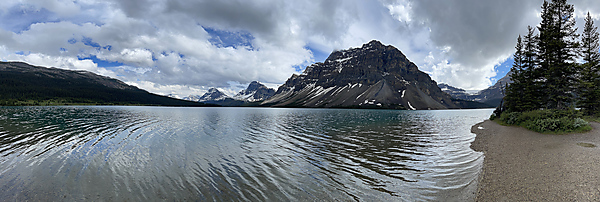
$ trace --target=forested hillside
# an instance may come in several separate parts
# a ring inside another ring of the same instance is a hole
[[[97,75],[90,72],[82,71],[72,71],[54,68],[36,67],[25,63],[15,62],[0,62],[0,106],[29,105],[54,105],[77,104],[102,105],[150,105],[173,106],[205,106],[205,104],[175,99],[150,93],[133,86],[128,85],[118,80]]]

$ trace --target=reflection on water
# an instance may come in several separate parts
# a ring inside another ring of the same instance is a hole
[[[377,200],[472,200],[483,158],[481,154],[470,150],[469,145],[475,136],[470,133],[470,126],[488,117],[491,110],[414,111],[311,109],[200,108],[119,107],[0,107],[0,200],[30,200],[170,200],[174,199],[209,200],[295,201],[318,200],[366,201]]]

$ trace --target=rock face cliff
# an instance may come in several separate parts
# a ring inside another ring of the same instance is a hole
[[[343,108],[373,108],[406,109],[410,110],[459,108],[452,100],[449,95],[441,91],[436,82],[431,79],[429,75],[419,70],[417,66],[406,58],[404,54],[393,46],[386,46],[378,41],[372,41],[359,48],[339,51],[335,51],[322,63],[317,63],[307,67],[301,75],[294,75],[283,84],[271,98],[263,102],[263,105],[279,107],[320,107]]]

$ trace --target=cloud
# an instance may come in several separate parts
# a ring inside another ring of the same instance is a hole
[[[433,68],[433,77],[450,84],[469,89],[477,89],[491,84],[489,79],[495,75],[494,67],[505,60],[512,54],[516,36],[524,31],[528,25],[536,25],[536,15],[539,2],[514,0],[504,1],[452,0],[446,1],[429,1],[413,1],[411,5],[413,16],[419,22],[431,30],[430,39],[436,46],[447,50],[434,55],[435,58],[446,58],[435,62],[428,62]],[[446,60],[450,61],[450,65],[445,64]]]
[[[396,46],[422,70],[429,73],[435,80],[468,89],[482,89],[492,84],[490,79],[496,75],[494,67],[503,62],[512,54],[516,36],[525,32],[527,26],[539,23],[538,15],[541,1],[522,1],[518,0],[498,1],[456,0],[437,1],[431,0],[317,0],[295,1],[253,0],[148,0],[110,1],[88,0],[75,1],[59,0],[9,0],[0,5],[0,60],[20,60],[41,65],[56,66],[71,69],[85,69],[120,79],[153,92],[185,96],[189,93],[202,93],[212,86],[234,94],[250,82],[256,80],[275,86],[315,61],[315,53],[328,53],[334,50],[357,47],[373,39]],[[600,15],[600,4],[592,0],[573,0],[574,6],[589,9],[595,17]],[[578,17],[584,11],[576,10]]]

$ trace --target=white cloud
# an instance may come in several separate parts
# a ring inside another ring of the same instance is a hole
[[[124,80],[153,92],[164,94],[178,94],[182,97],[190,93],[201,93],[211,87],[217,87],[234,94],[254,79],[276,87],[296,72],[295,67],[308,65],[314,61],[312,52],[308,48],[327,53],[333,50],[357,47],[371,40],[376,39],[399,48],[407,57],[438,81],[468,89],[481,89],[491,85],[490,78],[495,76],[494,66],[503,61],[512,54],[516,36],[525,32],[527,26],[539,23],[538,13],[542,2],[513,0],[503,1],[455,0],[438,1],[432,0],[413,1],[405,0],[318,0],[296,1],[251,0],[243,1],[225,0],[221,1],[203,0],[139,0],[119,1],[79,0],[9,0],[0,5],[0,16],[10,20],[11,10],[32,7],[47,10],[52,14],[30,13],[31,20],[0,22],[0,39],[3,49],[0,53],[0,59],[20,60],[41,65],[85,69]],[[594,0],[573,0],[579,17],[588,8],[596,17],[600,12],[600,3]],[[94,57],[119,64],[114,67],[102,68],[89,59]],[[227,33],[237,35],[228,43]],[[24,27],[28,28],[20,31],[8,30]],[[224,31],[216,34],[213,30]],[[235,37],[243,37],[238,42]],[[44,17],[48,20],[37,20]]]
[[[144,89],[150,92],[153,92],[160,95],[174,95],[178,98],[182,98],[188,95],[200,95],[204,94],[207,90],[205,89],[191,86],[177,85],[163,85],[147,81],[131,81],[125,83],[135,86],[139,88]]]
[[[134,64],[137,66],[145,67],[152,66],[154,62],[153,61],[152,54],[149,50],[137,48],[132,50],[127,48],[122,50],[119,54],[115,54],[104,57],[108,60],[113,61],[118,61],[130,64]]]
[[[401,1],[396,2],[393,4],[387,5],[387,7],[392,15],[398,19],[398,21],[403,22],[409,23],[413,20],[411,14],[412,10],[410,1],[403,0]]]

